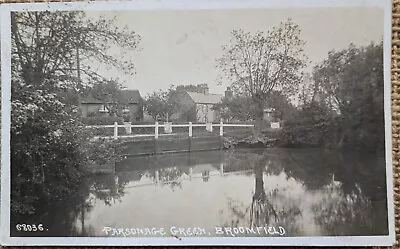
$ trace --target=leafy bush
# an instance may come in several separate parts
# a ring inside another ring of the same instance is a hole
[[[90,162],[103,163],[108,160],[114,159],[117,152],[115,142],[102,140],[94,142],[90,139],[94,136],[91,130],[81,128],[82,124],[77,115],[70,111],[69,107],[62,103],[54,90],[50,92],[41,87],[24,84],[13,78],[12,87],[11,134],[10,148],[11,166],[11,209],[14,215],[34,213],[37,206],[60,200],[73,193],[76,189],[85,173],[84,165]]]
[[[116,122],[118,122],[118,124],[123,124],[123,119],[116,116],[96,116],[92,117],[82,117],[81,120],[82,123],[88,125],[112,125]]]
[[[315,105],[304,108],[285,122],[283,129],[279,137],[279,142],[281,146],[294,147],[302,146],[317,147],[330,146],[332,143],[332,139],[333,121],[324,109]]]

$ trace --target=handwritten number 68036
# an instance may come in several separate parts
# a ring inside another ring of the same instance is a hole
[[[17,224],[16,227],[17,231],[32,232],[40,231],[44,231],[43,224],[37,224],[39,225],[33,224]]]

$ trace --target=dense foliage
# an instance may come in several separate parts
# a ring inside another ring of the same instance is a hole
[[[114,143],[101,142],[95,143],[90,142],[91,131],[83,129],[76,114],[71,113],[55,92],[25,84],[17,79],[12,81],[12,112],[11,139],[12,191],[11,210],[15,213],[29,213],[34,212],[36,206],[48,202],[59,200],[75,191],[76,186],[85,172],[83,166],[87,163],[97,162],[102,163],[114,157]]]
[[[89,83],[102,82],[106,81],[105,76],[92,66],[94,62],[103,63],[108,69],[116,68],[128,74],[134,74],[134,64],[126,54],[126,50],[136,50],[141,38],[137,34],[126,27],[120,27],[115,24],[115,20],[102,17],[96,19],[88,18],[84,12],[79,11],[49,12],[42,11],[38,12],[12,12],[11,19],[13,65],[18,67],[22,79],[38,85],[49,79],[57,79],[53,83],[74,88],[80,90],[82,86]],[[111,55],[108,51],[114,46],[120,47],[120,55]]]
[[[281,146],[299,146],[322,147],[331,145],[334,124],[334,120],[328,115],[324,109],[319,106],[315,105],[309,105],[311,106],[306,106],[299,110],[292,116],[284,122],[283,130],[279,137]]]
[[[144,102],[144,107],[148,114],[156,121],[161,119],[164,120],[168,120],[170,116],[174,113],[175,109],[175,102],[172,97],[175,90],[171,86],[169,89],[156,91],[152,93],[147,95]]]
[[[223,120],[230,122],[237,121],[255,121],[258,117],[258,105],[254,102],[250,96],[242,95],[235,95],[231,97],[224,97],[220,103],[214,105],[213,109],[219,112]],[[266,95],[265,107],[272,108],[275,110],[273,114],[275,119],[280,120],[285,120],[291,117],[297,110],[296,108],[285,95],[278,91],[272,91]]]
[[[330,52],[327,59],[314,68],[313,79],[312,96],[305,103],[299,113],[285,123],[285,129],[282,135],[282,143],[288,145],[298,145],[302,144],[357,149],[372,151],[384,151],[384,91],[383,68],[383,43],[357,48],[353,44],[347,49],[335,52]]]
[[[33,214],[39,206],[63,199],[75,191],[85,173],[85,164],[102,164],[117,159],[116,143],[103,140],[93,140],[93,130],[83,128],[78,109],[77,101],[84,86],[89,87],[95,82],[107,82],[107,80],[90,67],[90,62],[94,61],[118,68],[128,73],[133,69],[133,63],[106,53],[112,44],[127,49],[135,49],[139,38],[134,32],[115,26],[114,21],[101,18],[94,21],[86,17],[83,12],[20,12],[12,14],[12,51],[11,142],[11,211],[14,216]]]
[[[82,123],[88,125],[112,125],[116,122],[121,125],[123,124],[123,119],[114,115],[115,116],[102,116],[98,115],[98,116],[95,115],[91,115],[87,117],[82,117],[81,120]]]
[[[171,85],[167,90],[160,89],[149,94],[145,97],[144,108],[151,117],[155,120],[160,120],[165,121],[169,120],[172,115],[180,110],[182,107],[180,100],[182,92],[195,92],[202,93],[203,89],[201,85],[179,85],[177,86]]]

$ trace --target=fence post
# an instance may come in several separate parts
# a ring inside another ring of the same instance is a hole
[[[158,134],[159,128],[158,122],[155,122],[155,128],[154,133],[155,131],[154,142],[154,154],[157,154],[158,152],[158,138],[159,132]]]
[[[189,137],[192,137],[192,122],[189,122]]]
[[[189,134],[188,141],[188,148],[189,152],[191,151],[192,143],[192,139],[193,131],[192,122],[189,122],[189,132],[188,136]]]
[[[157,169],[155,172],[155,181],[157,185],[159,182],[159,178],[160,180],[159,176],[159,172]]]
[[[126,123],[127,129],[127,133],[128,135],[132,134],[132,123],[130,122],[128,123]]]
[[[168,134],[171,134],[172,132],[172,122],[164,122],[164,132]]]
[[[159,129],[158,122],[155,122],[155,139],[158,139],[159,132],[158,134]]]
[[[114,139],[118,139],[118,122],[114,122]]]
[[[213,132],[213,128],[212,123],[206,123],[206,130],[209,132]]]
[[[223,138],[223,122],[221,119],[220,124],[220,149],[223,149],[224,145],[222,144],[224,143]]]

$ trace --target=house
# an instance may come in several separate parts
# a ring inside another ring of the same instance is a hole
[[[80,101],[80,110],[83,117],[87,117],[91,115],[89,114],[103,114],[105,115],[110,112],[109,111],[108,107],[101,101],[91,96],[86,96],[88,97],[81,98]]]
[[[217,111],[213,110],[214,105],[222,101],[223,95],[221,94],[212,94],[204,93],[190,92],[186,92],[187,95],[190,99],[192,106],[192,112],[193,110],[195,115],[196,119],[191,121],[200,122],[205,122],[203,123],[214,122],[219,121],[219,114]]]
[[[110,100],[112,99],[102,101],[97,99],[90,95],[80,99],[80,107],[81,113],[83,117],[103,115],[104,116],[109,116],[112,108],[118,108],[121,113],[127,115],[130,122],[143,121],[143,108],[142,99],[138,90],[122,90],[118,100]]]
[[[198,92],[188,92],[190,91],[181,92],[178,97],[179,101],[179,110],[171,116],[171,120],[179,121],[184,122],[198,122],[202,123],[215,122],[219,122],[219,115],[218,111],[213,110],[214,105],[222,101],[223,95],[221,94],[210,94],[207,85],[202,84],[202,91]]]
[[[125,103],[125,108],[123,111],[124,113],[129,114],[130,120],[128,121],[135,122],[143,121],[143,102],[139,91],[137,90],[122,90],[121,94],[122,96],[122,103]]]

